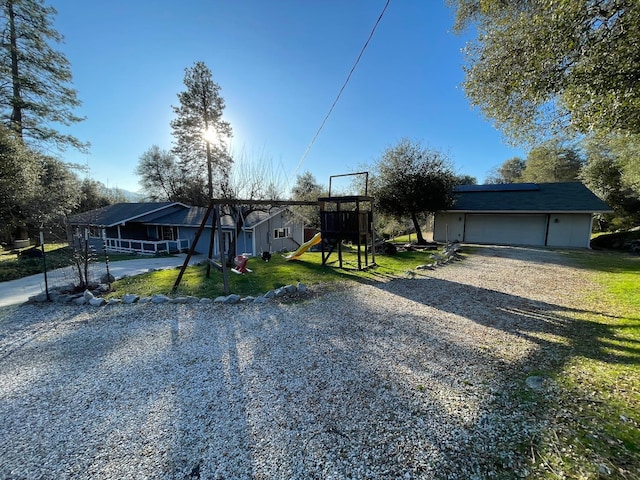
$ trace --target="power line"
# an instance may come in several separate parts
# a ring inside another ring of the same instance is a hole
[[[293,176],[295,177],[301,165],[326,123],[334,108],[339,100],[351,77],[362,57],[375,32],[378,25],[382,19],[391,0],[387,0],[386,3],[372,29],[369,35],[346,79],[339,91],[328,112],[324,118],[320,126],[312,139],[298,163]]]

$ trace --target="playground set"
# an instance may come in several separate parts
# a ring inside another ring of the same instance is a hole
[[[343,268],[343,245],[350,242],[356,249],[358,270],[375,265],[373,214],[374,198],[368,195],[368,172],[355,173],[331,176],[329,183],[329,196],[319,198],[315,201],[271,200],[212,199],[174,284],[173,291],[177,290],[190,259],[194,253],[199,239],[212,212],[211,227],[213,232],[217,230],[220,244],[223,245],[222,230],[219,226],[221,212],[225,208],[250,205],[271,208],[281,206],[318,206],[321,227],[319,232],[288,256],[286,260],[296,260],[311,248],[319,244],[322,254],[322,265],[326,266],[332,253],[337,251],[339,268]],[[364,176],[364,195],[332,196],[332,183],[334,178],[352,176]],[[225,255],[221,248],[219,264],[213,259],[214,235],[211,235],[208,252],[206,277],[210,277],[210,267],[213,266],[222,271],[224,293],[229,294],[228,277]],[[234,256],[234,268],[230,269],[235,273],[242,274],[252,271],[247,268],[248,258],[242,255]],[[369,260],[369,250],[371,255],[371,264]]]

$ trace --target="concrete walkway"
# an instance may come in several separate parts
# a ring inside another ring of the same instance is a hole
[[[144,257],[137,259],[114,262],[109,265],[110,273],[117,279],[127,276],[131,276],[146,273],[151,270],[175,268],[181,266],[186,258],[186,254],[179,254],[171,257]],[[10,281],[0,282],[0,307],[24,303],[32,296],[39,294],[45,290],[44,274],[34,275]],[[66,267],[62,269],[54,270],[48,273],[48,277],[55,278],[74,278],[72,267]],[[193,255],[190,261],[190,266],[205,260],[206,255]],[[107,272],[104,264],[96,264],[101,270],[98,277]]]

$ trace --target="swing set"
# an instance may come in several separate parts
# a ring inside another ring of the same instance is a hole
[[[343,268],[343,243],[349,242],[357,248],[358,270],[375,265],[373,215],[373,197],[368,196],[368,172],[355,173],[331,176],[329,183],[329,196],[319,198],[315,201],[218,199],[211,199],[172,289],[173,293],[177,290],[187,267],[210,217],[211,217],[211,233],[208,248],[206,278],[210,278],[211,265],[222,271],[224,293],[229,295],[228,270],[223,247],[224,243],[221,220],[221,213],[225,207],[260,206],[268,207],[303,206],[318,206],[321,226],[320,239],[322,258],[322,265],[326,266],[329,258],[333,252],[337,250],[339,268]],[[365,195],[331,196],[333,178],[355,175],[364,175]],[[246,267],[248,258],[242,255],[234,256],[235,273],[245,273],[251,271]],[[216,228],[220,253],[220,263],[213,261],[214,241]],[[371,253],[371,263],[369,263],[369,249]]]

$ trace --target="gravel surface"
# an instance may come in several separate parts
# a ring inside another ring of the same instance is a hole
[[[550,359],[545,350],[561,339],[579,288],[585,288],[585,274],[565,265],[563,253],[523,248],[481,247],[470,257],[434,271],[419,272],[412,277],[374,285],[356,284],[322,293],[297,302],[272,302],[262,305],[122,305],[97,308],[60,305],[31,305],[0,309],[0,479],[131,479],[135,478],[200,479],[460,479],[527,476],[519,446],[528,444],[543,425],[543,416],[531,403],[523,404],[511,392],[522,390],[528,373]]]

